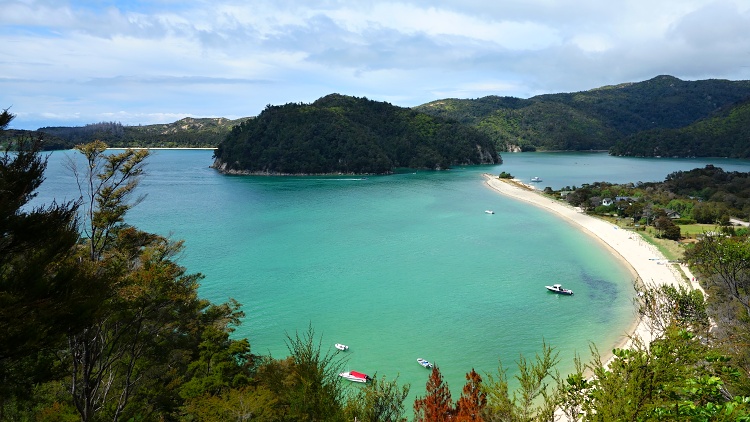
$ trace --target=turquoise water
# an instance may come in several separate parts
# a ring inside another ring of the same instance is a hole
[[[594,240],[547,212],[507,198],[486,187],[480,174],[506,171],[520,178],[543,177],[542,186],[560,187],[602,180],[617,182],[662,180],[669,172],[714,164],[729,170],[750,171],[750,163],[733,160],[638,160],[583,153],[506,154],[503,166],[461,168],[446,172],[418,172],[376,177],[270,177],[222,176],[210,169],[211,151],[157,151],[149,160],[148,173],[140,188],[148,197],[132,211],[129,222],[143,229],[185,240],[186,249],[180,264],[205,276],[199,293],[216,303],[235,297],[247,315],[236,335],[249,338],[254,353],[286,357],[285,333],[304,332],[310,324],[326,349],[338,342],[350,345],[348,368],[412,384],[410,399],[423,394],[428,372],[416,363],[418,356],[436,362],[457,399],[468,371],[495,372],[500,358],[513,376],[519,354],[531,357],[540,350],[543,339],[561,352],[561,371],[571,369],[574,352],[588,359],[589,341],[605,352],[622,339],[633,318],[631,275],[610,253]],[[76,198],[75,184],[62,163],[70,153],[52,153],[48,173],[36,202]],[[577,293],[570,298],[547,293],[544,284],[561,283]]]

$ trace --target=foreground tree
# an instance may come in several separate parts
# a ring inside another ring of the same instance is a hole
[[[414,403],[414,421],[437,422],[452,420],[454,412],[453,405],[449,388],[445,382],[438,366],[434,365],[426,385],[426,394],[424,398],[417,398]]]
[[[706,232],[700,242],[693,248],[687,251],[686,258],[692,267],[693,265],[703,277],[703,282],[708,284],[707,287],[712,290],[716,287],[727,296],[745,308],[746,312],[750,312],[750,244],[745,237],[729,237]]]
[[[607,365],[602,363],[599,355],[595,353],[591,368],[595,374],[586,387],[588,398],[583,407],[584,421],[641,420],[692,420],[731,421],[750,420],[750,399],[742,397],[732,397],[726,390],[724,380],[742,375],[729,364],[726,358],[702,343],[700,339],[686,330],[672,326],[658,339],[652,342],[647,349],[640,341],[629,349],[615,349],[613,360]]]
[[[29,203],[36,195],[36,190],[44,180],[43,175],[47,161],[40,154],[42,140],[22,138],[14,140],[0,158],[0,419],[2,419],[3,403],[8,400],[29,397],[32,386],[54,377],[51,353],[64,344],[66,331],[76,329],[86,324],[101,297],[101,290],[95,281],[83,275],[74,259],[74,250],[78,240],[77,221],[76,216],[78,203],[70,203],[31,207]],[[5,128],[14,116],[5,110],[0,116],[0,129]]]
[[[82,329],[69,333],[67,347],[59,355],[61,365],[70,369],[68,385],[73,403],[83,421],[102,419],[117,421],[123,419],[139,419],[176,414],[184,397],[190,398],[202,394],[221,394],[224,387],[239,387],[246,384],[252,362],[247,341],[229,340],[228,334],[242,315],[237,304],[214,305],[198,297],[197,289],[201,274],[189,274],[174,261],[182,249],[182,244],[154,234],[143,232],[124,223],[124,216],[135,203],[128,200],[137,186],[148,152],[129,151],[113,154],[105,153],[106,145],[97,142],[76,147],[86,162],[84,171],[76,173],[85,201],[86,227],[84,232],[87,236],[79,250],[79,266],[87,276],[105,285],[106,298],[99,303],[91,323]]]
[[[482,413],[487,403],[486,392],[482,391],[482,377],[472,368],[471,372],[466,374],[467,382],[463,388],[461,396],[456,404],[456,413],[455,420],[463,422],[478,422],[483,420]]]
[[[356,389],[356,392],[348,398],[346,409],[349,420],[356,420],[366,422],[372,422],[389,421],[393,422],[406,421],[404,414],[404,402],[409,392],[410,387],[409,384],[398,386],[398,380],[387,381],[385,377],[374,377],[372,381],[363,387]]]
[[[680,287],[663,286],[639,289],[638,310],[641,316],[652,322],[654,340],[648,345],[636,337],[629,349],[615,349],[611,360],[606,363],[593,345],[591,363],[584,367],[576,360],[576,371],[558,383],[559,405],[569,417],[587,421],[640,420],[681,420],[710,421],[748,420],[750,399],[733,396],[727,388],[727,383],[736,382],[739,378],[746,377],[728,357],[708,342],[708,319],[702,294]],[[586,370],[594,376],[586,378]]]
[[[521,422],[543,420],[541,421],[552,420],[556,404],[556,388],[549,382],[560,377],[553,369],[559,361],[559,353],[545,343],[543,343],[541,354],[537,354],[533,362],[521,356],[517,362],[519,373],[516,377],[520,388],[511,395],[509,391],[506,371],[500,363],[496,378],[488,374],[488,379],[482,388],[486,393],[487,403],[482,415],[485,421],[517,421]]]

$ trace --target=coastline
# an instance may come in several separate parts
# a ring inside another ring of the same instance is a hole
[[[107,150],[125,150],[129,149],[138,150],[142,149],[153,150],[216,150],[216,147],[108,147]]]
[[[644,241],[641,236],[628,230],[621,229],[603,220],[587,215],[568,205],[545,196],[532,187],[515,180],[507,181],[489,174],[484,174],[486,185],[499,193],[544,209],[555,214],[600,242],[629,268],[637,282],[653,287],[666,284],[677,285],[684,283],[683,276],[689,281],[692,275],[680,273],[688,269],[682,267],[676,268],[652,245]],[[640,338],[646,345],[651,341],[653,332],[648,322],[637,315],[619,342],[612,346],[616,348],[628,348],[635,338]],[[612,357],[612,347],[600,356],[608,363]]]

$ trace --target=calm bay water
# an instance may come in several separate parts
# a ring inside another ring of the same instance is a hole
[[[474,368],[480,373],[495,372],[500,359],[513,376],[519,353],[532,358],[544,340],[561,351],[561,372],[570,369],[576,351],[587,361],[590,341],[606,352],[622,338],[633,319],[632,278],[628,270],[597,242],[546,212],[499,195],[485,186],[481,174],[507,172],[526,181],[536,175],[545,180],[538,185],[557,188],[599,181],[619,182],[660,181],[670,172],[714,164],[727,170],[750,171],[750,162],[721,159],[639,159],[611,157],[602,153],[536,153],[504,154],[504,165],[460,168],[445,172],[421,172],[373,177],[258,177],[221,175],[210,169],[212,151],[160,150],[153,153],[140,189],[148,197],[130,213],[128,222],[142,229],[185,240],[186,250],[179,263],[204,275],[200,295],[218,303],[233,298],[242,303],[246,318],[235,334],[249,339],[254,353],[286,357],[285,334],[304,333],[311,324],[325,349],[338,342],[350,345],[348,368],[412,384],[410,399],[423,394],[428,372],[415,362],[420,356],[438,364],[456,399],[464,383],[464,374]],[[63,164],[72,152],[51,153],[46,177],[35,203],[75,199],[78,195],[73,177]],[[559,282],[577,292],[572,298],[548,294],[543,285]]]

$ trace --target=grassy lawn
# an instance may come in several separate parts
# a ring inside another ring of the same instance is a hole
[[[681,233],[682,237],[692,238],[696,238],[696,236],[702,234],[706,232],[720,232],[722,228],[714,224],[691,224],[689,225],[680,225]]]
[[[640,235],[649,243],[653,245],[670,261],[679,261],[683,259],[686,245],[687,244],[667,239],[661,239],[656,236],[656,230],[652,227],[641,228],[640,230],[634,230],[635,228],[632,224],[629,218],[620,219],[609,216],[595,216],[625,229],[631,230]],[[692,226],[708,226],[699,224],[688,226],[681,226],[682,236],[685,237],[685,233],[682,228],[685,227],[691,227],[692,233],[690,237],[694,238],[696,234],[700,234],[706,231],[714,230],[716,226],[711,226],[711,229],[707,229],[699,230],[697,227],[692,229]]]

